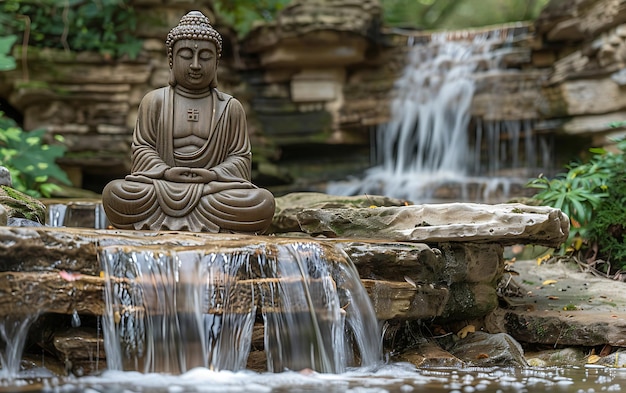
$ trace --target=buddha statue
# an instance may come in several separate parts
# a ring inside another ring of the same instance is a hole
[[[182,17],[180,23],[169,32],[166,42],[170,71],[170,85],[147,93],[140,103],[131,149],[131,174],[107,184],[102,193],[103,206],[110,223],[119,229],[181,230],[189,231],[263,233],[271,223],[275,208],[275,202],[272,193],[251,183],[251,149],[244,109],[238,100],[218,90],[216,77],[218,60],[222,50],[222,37],[211,25],[209,19],[200,12],[192,11]]]

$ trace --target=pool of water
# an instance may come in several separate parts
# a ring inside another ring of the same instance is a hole
[[[66,379],[47,377],[32,371],[16,380],[0,382],[0,392],[22,392],[113,393],[153,392],[174,393],[197,392],[246,392],[273,393],[302,392],[343,393],[390,393],[435,392],[465,393],[478,392],[574,392],[581,393],[626,391],[626,369],[618,369],[595,366],[560,368],[536,368],[518,369],[512,368],[418,369],[403,362],[372,369],[359,369],[340,374],[323,374],[311,372],[256,373],[250,372],[217,372],[202,368],[196,368],[182,375],[144,374],[133,372],[106,371],[100,375]]]

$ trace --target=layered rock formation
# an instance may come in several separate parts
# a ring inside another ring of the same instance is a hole
[[[274,248],[292,244],[313,244],[320,248],[330,263],[345,263],[346,255],[352,260],[373,303],[377,318],[396,326],[413,321],[435,321],[449,323],[484,318],[498,306],[497,286],[504,273],[503,245],[525,243],[558,246],[568,235],[567,218],[559,210],[518,205],[430,205],[404,206],[406,202],[377,196],[343,198],[307,193],[293,194],[277,199],[277,212],[273,227],[276,235],[260,237],[238,235],[106,230],[40,227],[34,228],[0,227],[0,300],[0,317],[27,316],[35,310],[40,315],[31,335],[39,347],[47,348],[77,374],[95,371],[94,354],[104,344],[97,332],[97,318],[105,311],[104,292],[105,280],[99,254],[105,249],[169,253],[173,250],[201,253],[224,253],[228,255],[264,254],[270,259]],[[250,368],[263,369],[264,361],[261,324],[248,362]],[[92,350],[76,351],[76,340],[88,344]],[[374,227],[377,222],[387,222],[386,229]],[[402,350],[394,344],[389,340],[390,350]],[[338,218],[339,210],[352,219]],[[295,231],[294,220],[302,230]],[[318,231],[321,227],[334,229]]]
[[[533,53],[538,62],[544,62],[545,67],[551,67],[550,74],[544,86],[545,103],[542,107],[541,118],[547,119],[539,127],[561,130],[570,135],[593,136],[595,145],[610,144],[610,138],[623,135],[623,130],[617,130],[611,125],[616,122],[622,122],[626,117],[626,97],[624,93],[626,82],[623,69],[626,65],[626,5],[620,0],[606,0],[586,1],[578,0],[570,3],[554,1],[547,6],[536,22],[536,41],[541,44]]]

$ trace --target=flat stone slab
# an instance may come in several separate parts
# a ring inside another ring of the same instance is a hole
[[[369,238],[430,243],[452,242],[499,243],[504,245],[521,244],[531,244],[557,248],[565,241],[569,233],[569,219],[561,210],[543,206],[530,206],[518,203],[502,204],[446,203],[448,204],[429,204],[395,207],[381,207],[346,209],[305,209],[296,216],[302,230],[312,235],[324,235],[328,237]]]
[[[389,207],[392,206],[405,206],[411,203],[405,200],[397,199],[384,196],[372,195],[342,196],[335,196],[323,193],[309,192],[295,192],[276,198],[276,210],[273,219],[272,224],[269,229],[269,233],[301,232],[297,216],[303,209],[327,209],[334,208],[338,209],[367,208],[373,205]]]
[[[614,346],[626,346],[626,283],[595,276],[588,272],[582,272],[574,262],[568,263],[562,262],[537,265],[535,260],[514,262],[514,268],[520,275],[513,278],[524,294],[520,297],[506,297],[509,307],[496,309],[486,320],[487,327],[490,332],[499,332],[506,331],[520,342],[570,346],[592,346],[608,344]]]

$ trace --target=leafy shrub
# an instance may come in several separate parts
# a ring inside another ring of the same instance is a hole
[[[127,55],[131,58],[135,58],[141,49],[142,42],[133,35],[136,25],[136,17],[134,11],[127,0],[69,0],[65,1],[49,0],[6,0],[0,3],[0,23],[4,30],[12,34],[23,33],[29,35],[29,44],[34,46],[69,49],[76,51],[97,51],[106,56],[115,57]],[[25,22],[25,16],[29,17],[29,26]]]
[[[229,0],[215,0],[213,4],[218,14],[228,23],[235,27],[241,37],[249,32],[253,26],[255,22],[262,21],[269,22],[275,19],[276,16],[291,0],[239,0],[235,1]]]
[[[579,239],[588,255],[585,259],[593,263],[598,258],[607,258],[605,265],[602,269],[607,273],[626,268],[626,140],[615,141],[618,152],[611,152],[601,148],[589,149],[594,154],[587,163],[574,162],[565,167],[570,170],[551,179],[541,176],[530,181],[526,186],[540,190],[533,198],[543,204],[560,209],[570,217],[571,224],[570,235],[562,250],[570,246],[575,238]]]
[[[4,166],[10,171],[14,188],[33,197],[49,197],[53,191],[58,190],[59,186],[48,181],[53,178],[64,184],[71,185],[67,175],[56,163],[56,159],[63,156],[65,152],[65,147],[60,145],[49,145],[42,142],[46,130],[37,130],[26,132],[20,128],[10,119],[6,117],[0,111],[0,165]]]
[[[613,174],[608,185],[608,197],[603,199],[593,215],[593,219],[590,223],[588,237],[594,245],[598,245],[599,257],[607,260],[607,264],[613,264],[613,270],[626,270],[626,155],[626,139],[617,144],[622,154],[606,153],[613,163]],[[609,266],[605,266],[605,272],[611,270]]]
[[[549,179],[542,175],[530,181],[526,186],[540,190],[533,198],[546,205],[562,210],[570,219],[570,234],[565,246],[569,246],[574,238],[578,236],[584,238],[588,229],[588,225],[592,218],[594,211],[608,195],[607,191],[609,181],[612,176],[612,162],[602,149],[590,149],[594,155],[588,163],[573,162],[566,166],[569,172],[557,174],[553,179]]]

